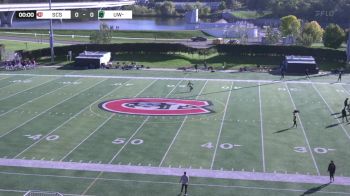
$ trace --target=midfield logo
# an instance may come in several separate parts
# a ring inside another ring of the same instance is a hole
[[[122,99],[107,101],[100,104],[100,108],[110,112],[117,113],[137,115],[156,116],[168,116],[191,115],[209,114],[213,112],[205,107],[212,105],[210,101],[192,100],[175,99],[167,98],[131,98],[129,99]]]

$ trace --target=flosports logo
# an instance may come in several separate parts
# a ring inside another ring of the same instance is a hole
[[[210,101],[192,100],[175,99],[167,98],[130,98],[128,99],[122,99],[107,101],[100,104],[100,108],[110,112],[117,113],[137,115],[142,115],[165,116],[190,115],[194,115],[207,114],[213,112],[205,107],[212,105]]]

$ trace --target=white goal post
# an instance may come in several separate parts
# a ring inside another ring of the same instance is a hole
[[[30,190],[23,195],[24,196],[62,196],[64,195],[58,192],[43,191],[37,190]]]

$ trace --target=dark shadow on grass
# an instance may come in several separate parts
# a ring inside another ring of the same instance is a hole
[[[336,112],[336,113],[331,114],[332,116],[342,114],[340,112]]]
[[[329,125],[325,127],[326,129],[335,127],[339,125],[341,123],[335,123],[330,125]]]
[[[283,129],[275,132],[272,134],[281,133],[292,129],[294,127],[290,127],[290,128]]]
[[[309,189],[302,194],[301,196],[303,196],[313,194],[321,190],[331,184],[329,183],[325,184],[324,184],[320,186],[311,188],[312,189]]]

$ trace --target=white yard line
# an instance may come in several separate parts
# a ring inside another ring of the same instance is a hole
[[[148,120],[149,120],[150,116],[148,116],[143,122],[129,138],[119,150],[112,158],[109,162],[108,164],[111,164],[122,151],[131,140],[141,129]],[[88,192],[91,187],[95,184],[98,179],[103,173],[103,171],[101,171],[97,176],[82,193],[83,195]],[[140,95],[147,89],[154,84],[154,83],[159,80],[155,80],[147,86],[142,90],[133,97],[137,97]],[[176,88],[180,83],[181,82],[180,80],[171,92],[170,90],[170,92],[167,96],[171,94]],[[113,117],[116,114],[112,114]]]
[[[52,130],[44,136],[42,137],[38,140],[29,146],[21,152],[14,157],[15,158],[19,157],[22,154],[41,141],[54,132],[66,124],[87,109],[90,105],[89,103],[89,106],[88,106],[84,108],[74,115],[65,121],[57,127],[56,128]],[[65,101],[70,99],[92,88],[105,81],[107,80],[105,79],[106,80],[102,80],[91,86],[87,88],[82,91],[80,91],[67,99],[63,100],[64,101],[59,102],[59,104],[65,102]]]
[[[80,91],[72,96],[69,97],[63,100],[49,108],[45,110],[28,120],[24,122],[16,127],[5,133],[1,135],[0,134],[0,138],[1,138],[9,134],[18,128],[26,124],[36,118],[50,110],[55,107],[61,104],[77,95],[84,91],[89,89],[93,87],[92,85],[91,87],[87,88],[82,91]],[[100,82],[104,81],[106,80],[103,80]]]
[[[124,144],[119,150],[113,157],[109,162],[110,165],[122,151],[133,138],[141,129],[144,125],[150,118],[150,116],[148,116],[143,122],[135,131]],[[178,82],[175,86],[166,96],[167,97],[169,97],[171,94],[178,86],[182,81],[182,80]],[[140,92],[139,94],[134,97],[140,96],[138,95],[141,94]]]
[[[275,191],[298,192],[306,192],[309,190],[293,189],[288,189],[278,188],[268,187],[244,186],[226,185],[214,184],[190,183],[190,186],[212,187],[223,188],[228,188],[235,189],[233,188],[242,189],[267,190]],[[9,175],[19,176],[23,176],[42,177],[46,179],[49,178],[53,178],[74,179],[91,180],[95,178],[91,177],[87,177],[71,176],[61,175],[39,174],[21,173],[7,172],[0,172],[0,174]],[[121,178],[101,178],[101,177],[97,180],[106,181],[126,182],[135,183],[155,184],[174,185],[178,186],[179,184],[176,182],[159,181],[141,180],[119,179]],[[350,192],[327,191],[325,191],[319,190],[321,191],[317,191],[318,193],[333,194],[337,194],[350,195]],[[0,189],[0,191],[7,192],[26,192],[24,191],[18,190],[14,190]]]
[[[300,125],[303,132],[304,137],[309,151],[315,167],[318,175],[320,176],[319,168],[318,167],[314,157],[313,152],[311,148],[310,144],[305,131],[304,127],[300,118],[300,116],[298,116],[298,120]],[[293,99],[288,86],[286,82],[285,84],[286,88],[289,95],[294,108],[295,110],[296,108],[296,106]]]
[[[164,80],[181,80],[185,79],[181,77],[153,77],[131,76],[124,76],[102,75],[85,75],[73,74],[75,75],[69,74],[61,75],[51,74],[53,75],[47,74],[12,74],[0,73],[0,75],[11,76],[11,75],[20,76],[39,76],[43,77],[47,76],[54,77],[58,77],[79,78],[106,78],[127,79],[138,79],[149,80],[153,79]],[[258,83],[280,83],[282,82],[294,84],[309,84],[313,83],[316,84],[324,84],[328,85],[331,83],[327,82],[322,82],[302,81],[298,81],[292,80],[288,81],[272,80],[255,80],[233,79],[222,79],[202,78],[186,78],[187,79],[195,81],[204,81],[208,80],[209,81],[230,82],[237,82]],[[332,85],[350,85],[350,84],[344,83],[339,83],[335,84]]]
[[[32,89],[48,83],[57,79],[52,79],[50,80],[49,80],[43,83],[41,83],[30,88],[17,92],[6,97],[0,99],[0,101],[1,101],[8,98],[12,97],[26,91],[28,91]],[[9,84],[8,86],[10,86]]]
[[[122,151],[127,145],[131,140],[141,129],[148,120],[149,120],[150,116],[148,116],[142,123],[129,138],[124,144],[112,158],[108,163],[109,164],[111,164]]]
[[[188,117],[189,116],[185,116],[185,117],[176,133],[166,152],[163,157],[159,165],[160,168],[163,163],[167,155],[175,141],[178,135],[182,129],[182,128]],[[204,89],[208,82],[209,81],[206,81],[202,88],[196,97],[197,100],[198,98],[202,93]]]
[[[318,94],[324,102],[328,108],[331,113],[333,114],[334,112],[330,106],[326,101],[325,99],[320,92],[317,87],[313,84],[312,85],[313,87]],[[349,134],[344,127],[341,121],[337,118],[336,119],[342,128],[342,129],[349,140],[350,140],[350,136]]]
[[[221,136],[222,131],[226,115],[226,113],[228,106],[232,91],[233,83],[232,81],[231,85],[231,89],[230,87],[228,98],[227,98],[225,106],[223,115],[220,127],[218,134],[216,143],[214,153],[213,155],[211,164],[210,169],[212,169],[214,164],[217,151],[217,150]]]
[[[40,98],[55,92],[69,85],[67,84],[65,85],[64,85],[52,91],[50,91],[40,96],[29,100],[20,105],[13,108],[9,110],[4,113],[0,114],[0,117],[5,115],[21,107],[38,99],[40,99]]]
[[[50,169],[59,169],[75,171],[91,171],[98,172],[117,173],[134,174],[151,175],[174,176],[179,176],[184,172],[184,168],[155,167],[143,166],[118,165],[110,164],[85,163],[71,162],[47,161],[36,160],[6,159],[0,158],[0,166],[33,168]],[[232,171],[228,171],[204,169],[191,169],[187,168],[186,171],[191,177],[196,177],[212,179],[223,179],[242,180],[257,181],[280,182],[303,184],[303,183],[316,184],[324,184],[329,182],[329,176],[308,175],[298,174],[272,173],[254,172]],[[332,184],[346,186],[350,186],[350,177],[345,177],[337,176]],[[96,179],[92,177],[88,179]]]
[[[62,161],[66,158],[75,150],[81,145],[96,132],[108,122],[115,114],[112,114],[103,122],[92,132],[84,139],[77,145],[65,155],[59,160]],[[101,96],[98,100],[97,99],[94,103],[90,104],[90,106],[96,103],[100,100],[110,95],[122,87],[122,86],[123,85],[119,86],[113,90],[106,94],[102,97]],[[124,84],[130,81],[130,80],[127,81],[123,83]]]
[[[264,137],[263,120],[262,104],[261,95],[261,90],[260,83],[258,83],[259,87],[258,86],[259,100],[259,104],[260,118],[260,122],[261,138],[261,144],[262,156],[263,172],[266,172],[265,162],[265,158],[264,141]]]

